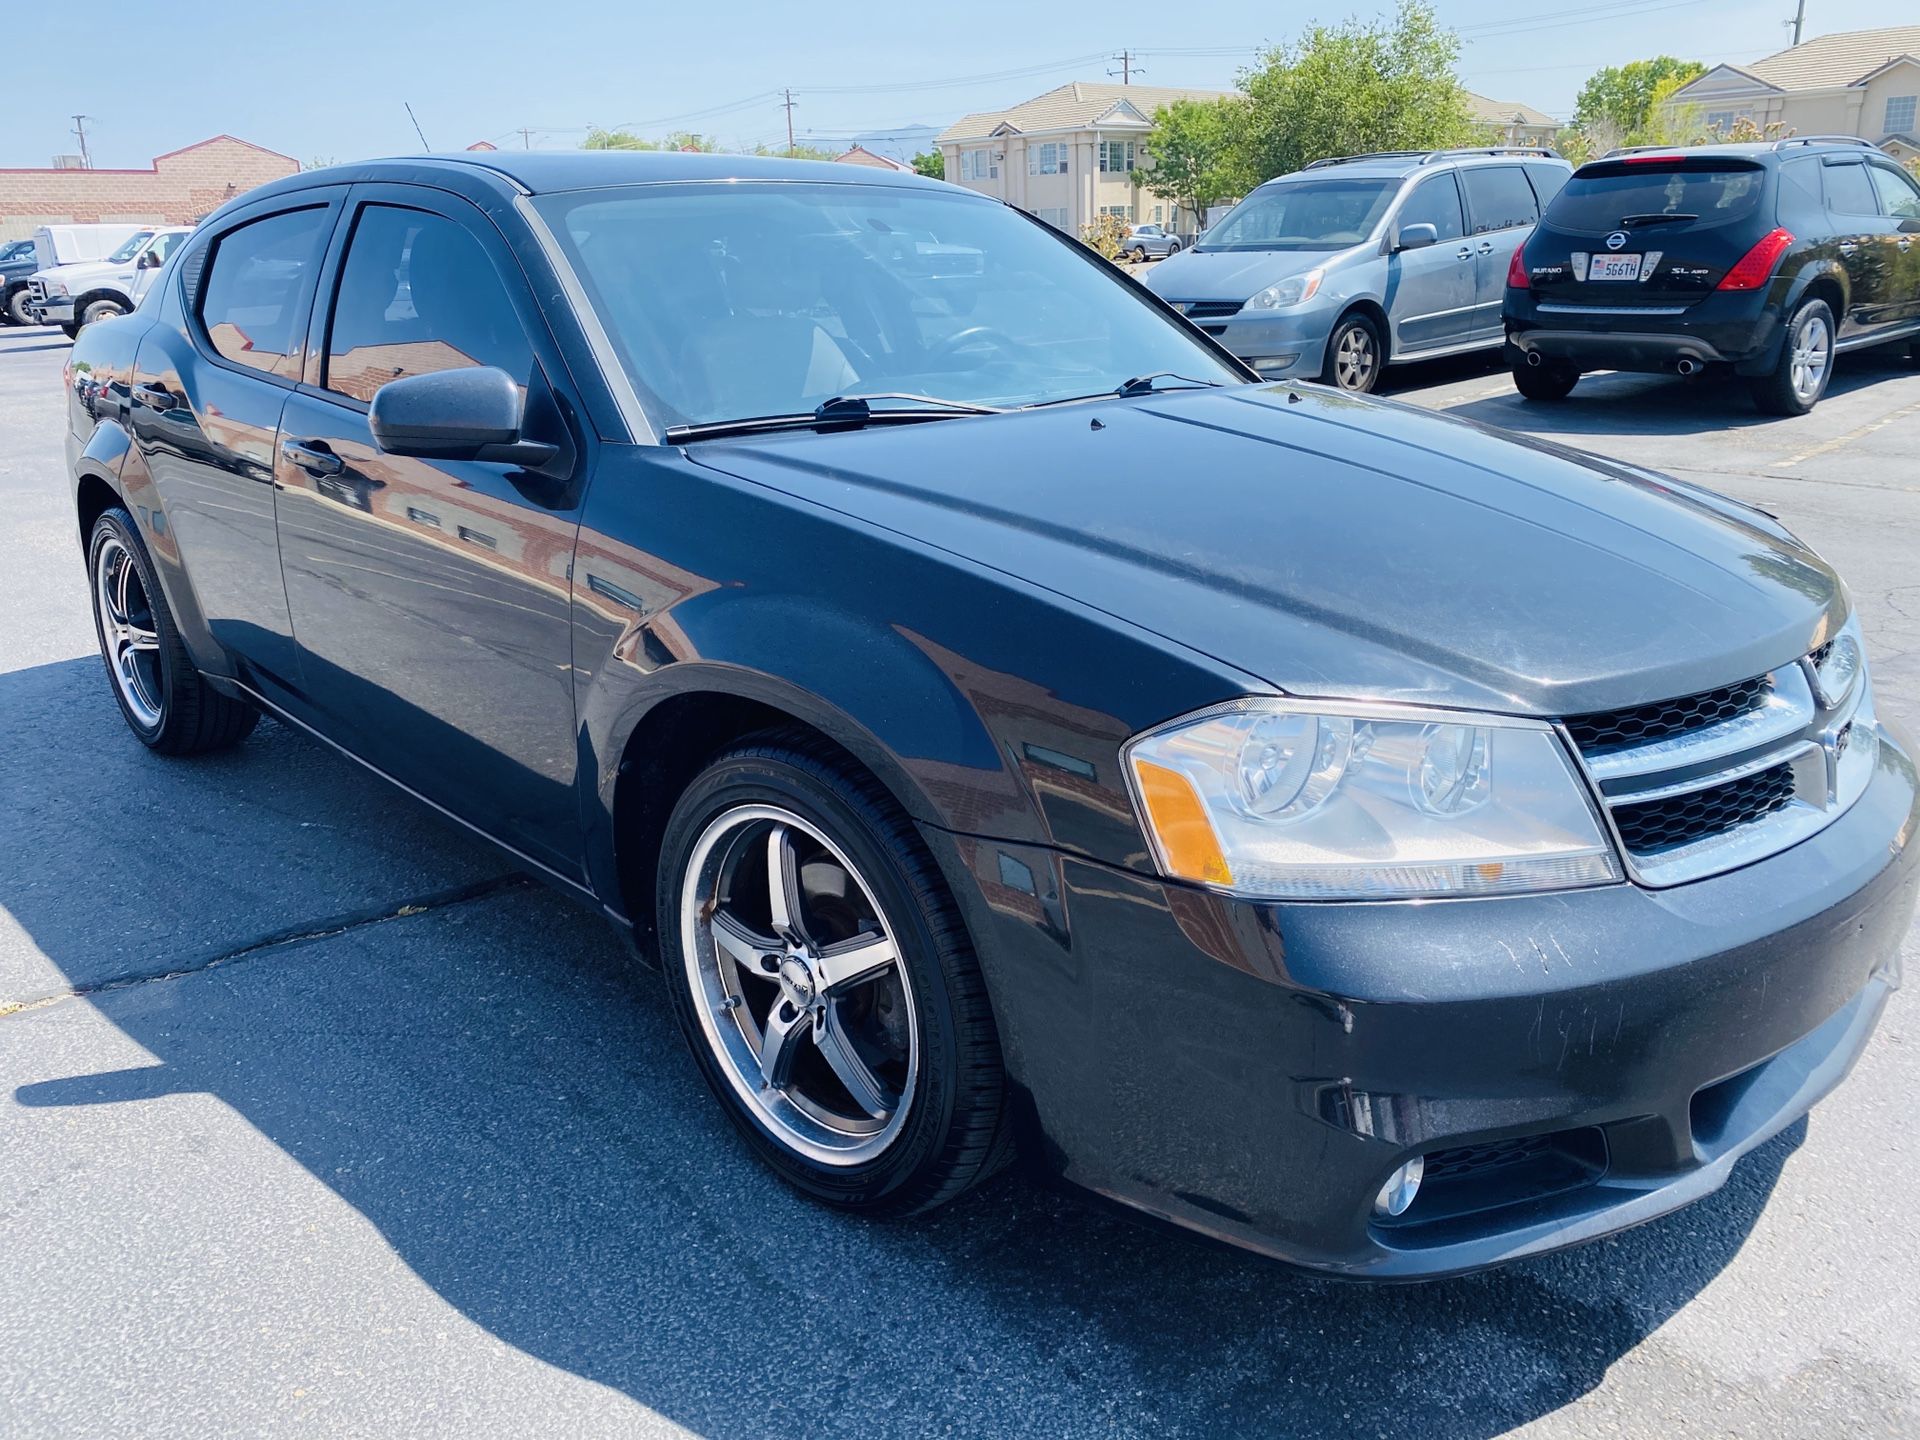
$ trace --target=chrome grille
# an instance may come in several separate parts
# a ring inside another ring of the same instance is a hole
[[[45,286],[43,282],[36,278],[29,282],[31,298],[36,303],[45,301],[47,297]]]
[[[1238,313],[1242,307],[1240,302],[1227,301],[1223,302],[1193,301],[1191,302],[1174,302],[1177,309],[1193,319],[1216,319],[1229,317]]]
[[[1863,668],[1847,695],[1825,708],[1813,683],[1814,668],[1831,651],[1831,640],[1804,658],[1768,673],[1692,695],[1601,713],[1577,715],[1561,722],[1612,825],[1633,878],[1654,887],[1682,883],[1753,862],[1798,843],[1833,821],[1863,789],[1876,760],[1878,730],[1872,719],[1870,683]]]

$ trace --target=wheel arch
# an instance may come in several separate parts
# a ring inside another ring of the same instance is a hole
[[[1326,349],[1330,354],[1332,342],[1342,324],[1357,313],[1365,315],[1374,326],[1379,339],[1382,351],[1378,366],[1383,369],[1393,361],[1396,346],[1391,316],[1378,298],[1370,295],[1361,295],[1346,302],[1329,328]]]
[[[97,287],[80,295],[73,300],[74,317],[77,322],[83,317],[87,306],[101,300],[111,300],[125,307],[126,313],[131,313],[135,307],[133,300],[124,292],[112,287]]]
[[[1832,311],[1837,325],[1844,321],[1850,292],[1849,278],[1845,267],[1828,259],[1808,266],[1796,276],[1786,298],[1781,317],[1783,321],[1807,298],[1817,298],[1826,301]]]

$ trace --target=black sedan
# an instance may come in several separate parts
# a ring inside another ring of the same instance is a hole
[[[139,312],[84,331],[67,370],[74,508],[111,692],[138,740],[167,756],[239,744],[265,713],[317,735],[601,911],[659,965],[695,1060],[741,1137],[783,1177],[824,1202],[875,1215],[924,1211],[1021,1159],[1143,1211],[1306,1267],[1399,1279],[1472,1269],[1593,1237],[1694,1200],[1843,1078],[1882,1012],[1915,899],[1920,804],[1909,742],[1876,711],[1863,636],[1834,572],[1768,516],[1660,476],[1309,385],[1268,385],[1084,248],[1014,210],[933,181],[776,159],[609,153],[434,157],[308,172],[236,199],[180,247]]]

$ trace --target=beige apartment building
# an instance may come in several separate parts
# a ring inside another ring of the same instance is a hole
[[[1825,35],[1743,66],[1720,64],[1675,93],[1672,104],[1698,109],[1706,125],[1726,131],[1743,118],[1764,130],[1772,124],[1796,135],[1845,135],[1863,138],[1904,161],[1920,154],[1920,25]]]
[[[1142,146],[1159,108],[1179,100],[1213,101],[1231,92],[1151,86],[1072,82],[1009,109],[965,115],[938,136],[947,180],[1006,201],[1073,235],[1099,214],[1113,214],[1133,223],[1159,223],[1172,228],[1193,228],[1193,217],[1177,215],[1174,204],[1132,183],[1133,171],[1152,168]]]
[[[1512,146],[1551,146],[1555,143],[1562,124],[1538,109],[1519,102],[1495,100],[1470,92],[1465,92],[1469,112],[1488,140],[1496,144]]]

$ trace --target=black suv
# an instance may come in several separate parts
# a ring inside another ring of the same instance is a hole
[[[1511,264],[1504,306],[1508,359],[1518,390],[1530,400],[1559,400],[1570,392],[1583,369],[1601,368],[1694,374],[1713,364],[1748,378],[1760,408],[1775,414],[1805,414],[1825,392],[1836,353],[1920,335],[1920,185],[1868,142],[1846,137],[1813,137],[1761,143],[1615,152],[1576,171]]]

